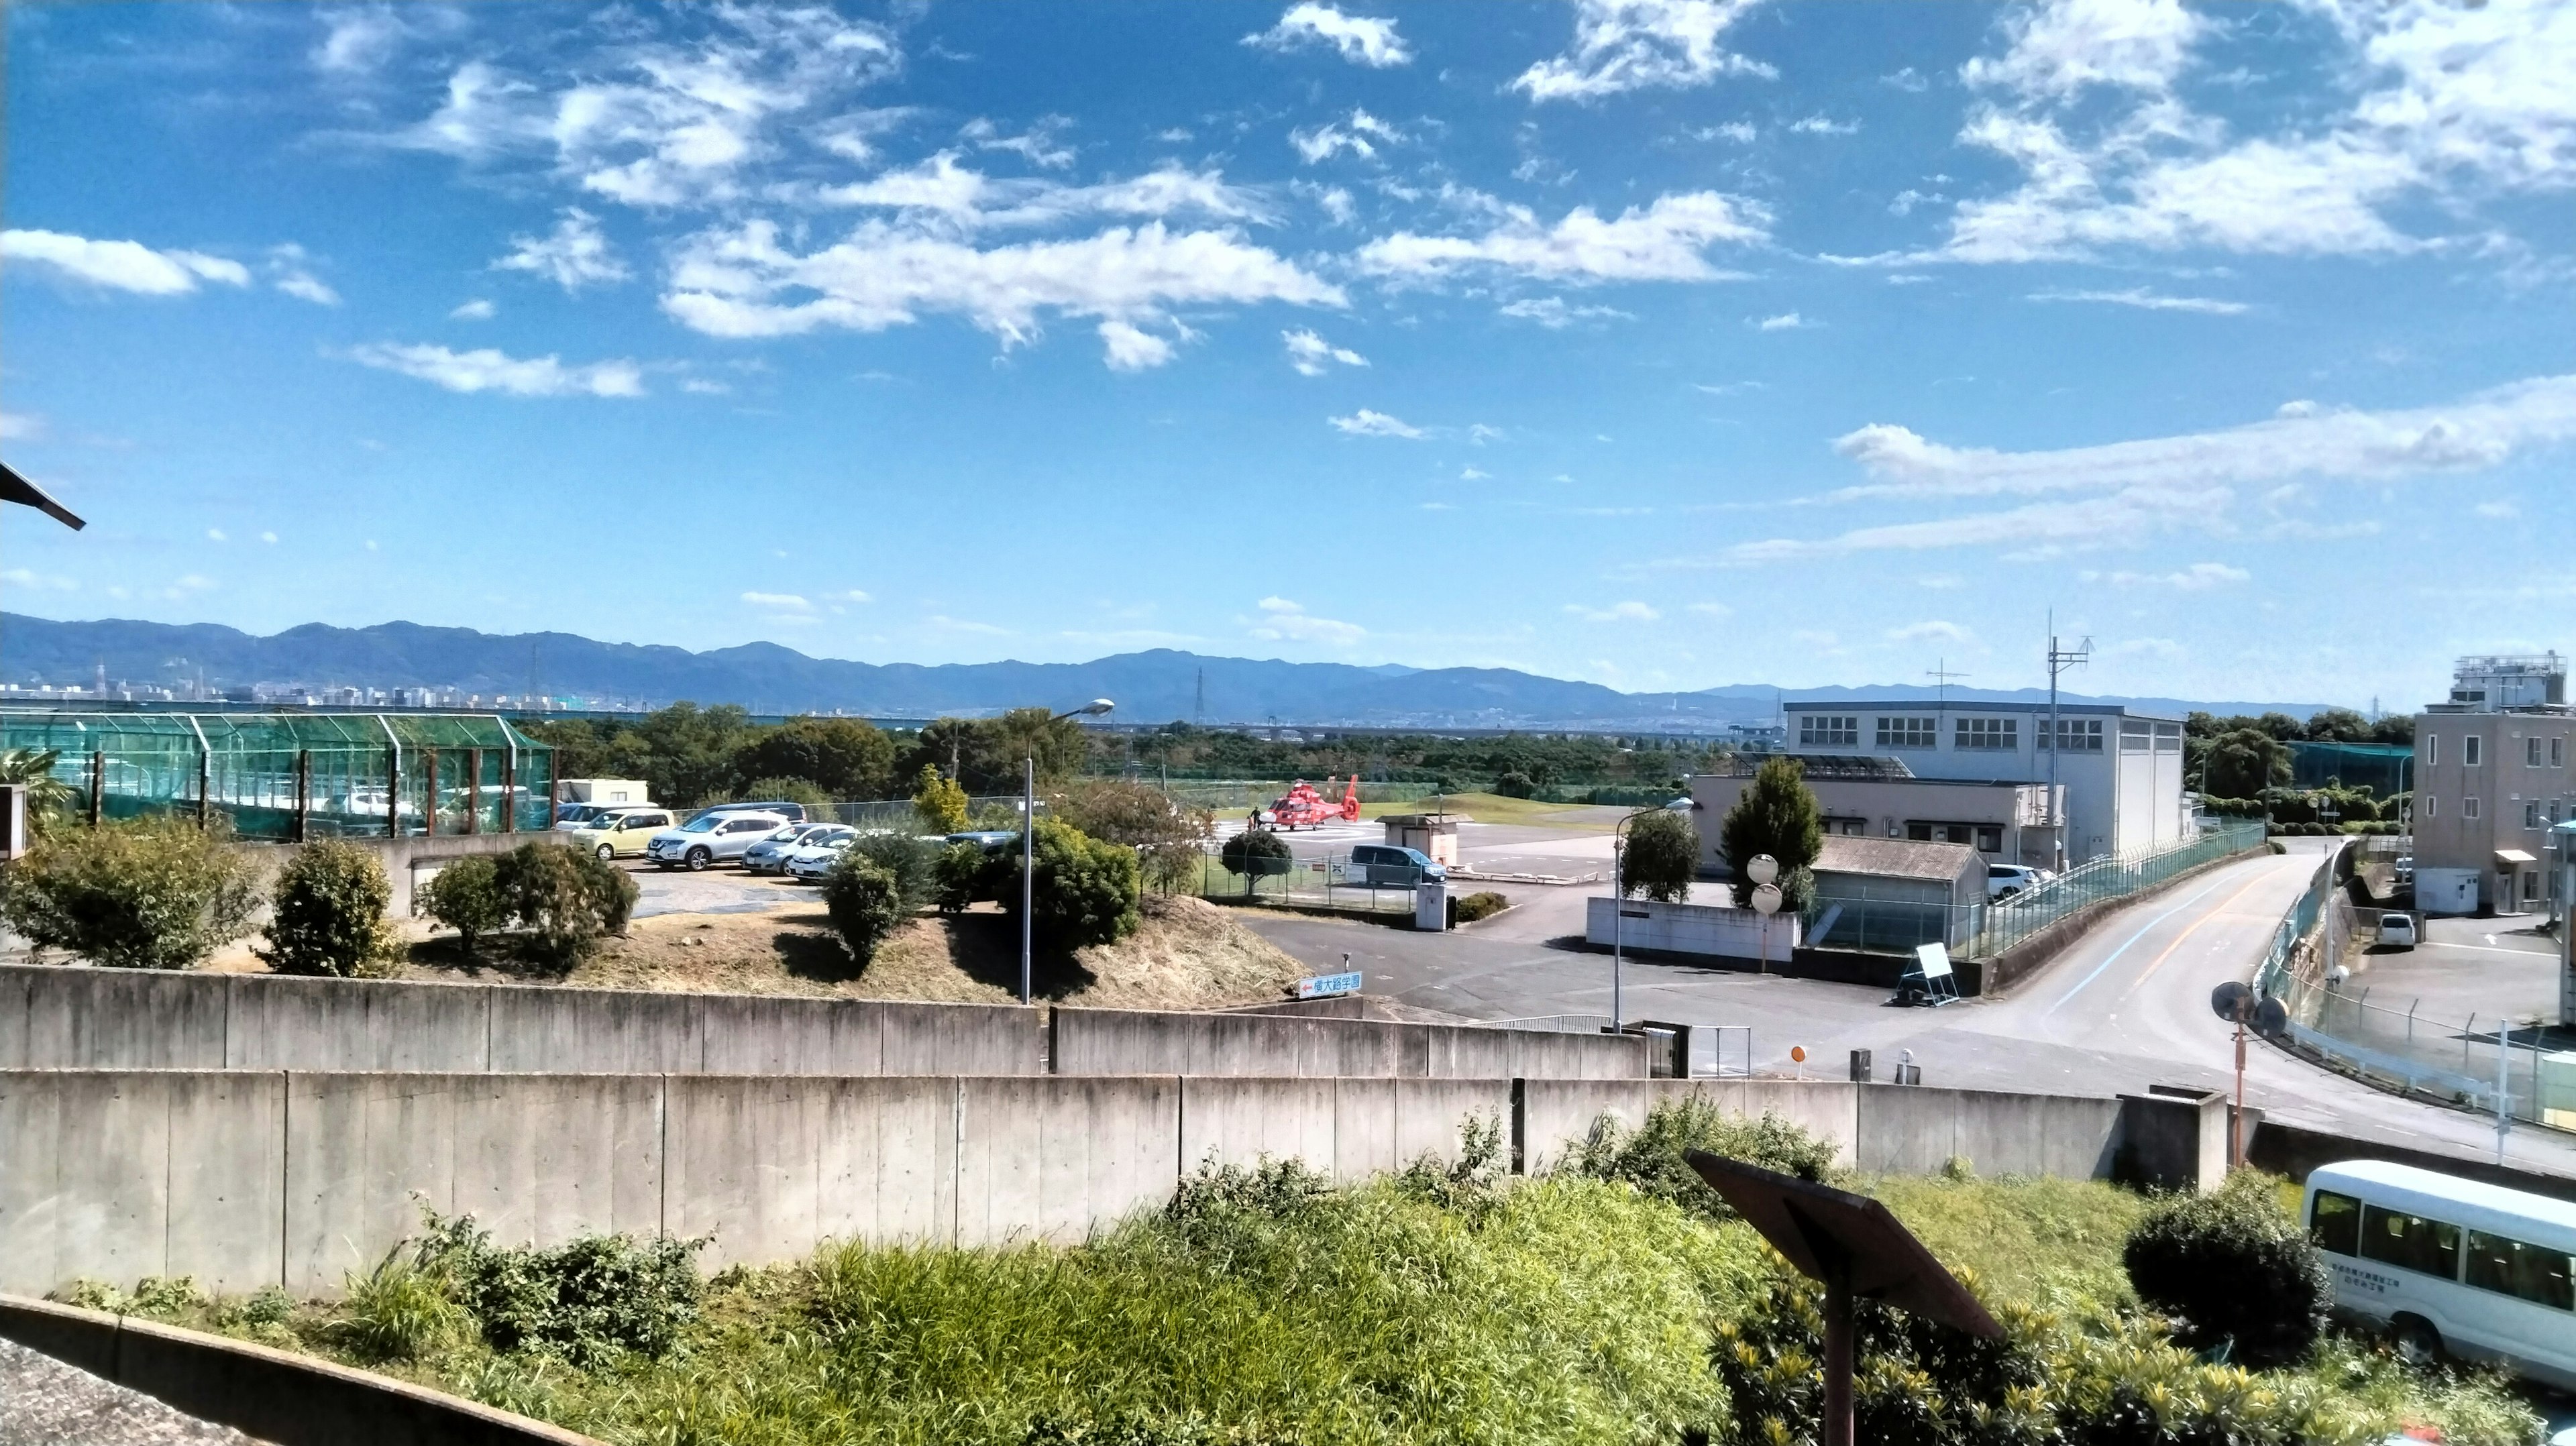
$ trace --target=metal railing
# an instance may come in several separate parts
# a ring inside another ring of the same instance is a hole
[[[1963,901],[1927,896],[1926,885],[1912,880],[1876,884],[1856,879],[1814,892],[1802,912],[1802,941],[1806,947],[1906,955],[1924,944],[1938,942],[1955,951],[1963,951],[1979,933],[1989,904],[1983,899]]]
[[[1361,878],[1352,879],[1345,853],[1282,861],[1283,868],[1249,874],[1236,873],[1226,867],[1218,853],[1201,855],[1198,894],[1213,901],[1410,915],[1416,907],[1412,884],[1369,883],[1366,866],[1360,867]]]
[[[1994,956],[2086,906],[2126,897],[2159,885],[2192,868],[2264,845],[2264,827],[2258,820],[2226,820],[2198,838],[2165,849],[2116,854],[2083,864],[2033,889],[1996,901],[1986,911],[1984,924],[1968,952],[1975,957]]]

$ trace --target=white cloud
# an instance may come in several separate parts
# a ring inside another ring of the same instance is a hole
[[[1892,642],[1914,644],[1933,642],[1966,644],[1974,641],[1974,634],[1967,628],[1949,621],[1935,619],[1887,630],[1886,638]]]
[[[1792,311],[1752,320],[1751,324],[1758,330],[1765,332],[1800,329],[1810,329],[1818,324],[1805,320],[1798,312]]]
[[[496,308],[490,300],[477,298],[466,302],[453,309],[449,314],[450,319],[461,320],[482,320],[492,318],[496,313]]]
[[[1356,367],[1366,367],[1370,364],[1365,357],[1348,348],[1333,346],[1310,328],[1281,332],[1292,368],[1301,374],[1312,377],[1325,374],[1333,363]]]
[[[1722,620],[1732,616],[1735,610],[1727,604],[1713,602],[1701,602],[1688,605],[1687,612],[1717,620]]]
[[[1359,625],[1308,614],[1300,604],[1282,597],[1272,596],[1261,599],[1257,605],[1260,614],[1250,629],[1251,636],[1264,639],[1312,642],[1335,646],[1349,646],[1366,635],[1366,630]]]
[[[915,107],[893,106],[857,109],[834,117],[813,129],[811,135],[815,143],[831,153],[861,164],[873,164],[877,158],[876,138],[891,131],[920,112]]]
[[[1568,53],[1536,63],[1511,83],[1535,102],[1559,99],[1586,101],[1641,88],[1699,86],[1725,74],[1774,78],[1775,68],[1719,47],[1719,36],[1761,0],[1577,0],[1575,43]]]
[[[98,240],[46,230],[0,230],[0,258],[31,263],[93,285],[149,295],[175,295],[194,292],[202,280],[237,287],[249,286],[251,273],[241,263],[188,250],[156,250],[130,240]]]
[[[1644,209],[1632,207],[1606,222],[1589,207],[1577,207],[1553,225],[1542,225],[1530,209],[1503,207],[1500,222],[1478,237],[1438,237],[1401,233],[1367,243],[1355,258],[1363,270],[1388,277],[1435,278],[1466,270],[1488,268],[1576,284],[1613,281],[1715,281],[1732,276],[1711,266],[1701,252],[1717,242],[1758,242],[1767,238],[1771,214],[1761,203],[1712,191],[1663,195]]]
[[[2203,34],[2208,24],[2177,0],[2052,0],[2010,14],[2003,24],[2011,45],[2002,58],[1975,57],[1962,68],[1961,77],[1972,87],[2003,87],[2027,97],[2065,100],[2092,84],[2163,93],[2188,61],[2191,44]]]
[[[681,390],[686,393],[701,395],[729,395],[732,390],[731,386],[721,381],[706,378],[690,377],[681,382]]]
[[[2512,498],[2497,498],[2475,504],[2472,509],[2476,516],[2493,519],[2511,519],[2519,517],[2521,513],[2518,503]]]
[[[924,620],[939,630],[989,636],[1008,635],[1009,629],[979,621],[960,619],[935,613]]]
[[[2138,485],[2104,497],[2068,502],[2037,503],[2000,512],[1866,527],[1823,539],[1769,539],[1738,544],[1718,555],[1717,566],[1741,566],[1870,552],[1909,551],[1995,545],[2060,552],[2135,541],[2156,533],[2187,527],[2207,529],[2219,522],[2234,496],[2229,488],[2167,488]],[[1705,562],[1679,560],[1666,566],[1703,566]]]
[[[512,237],[513,251],[492,263],[494,269],[519,270],[552,280],[569,292],[578,292],[584,285],[609,284],[626,280],[631,274],[601,230],[596,218],[579,208],[565,208],[552,234],[542,237],[520,235]]]
[[[490,347],[460,353],[440,345],[372,343],[353,348],[349,356],[362,364],[411,376],[463,394],[495,391],[522,397],[582,395],[625,398],[644,396],[640,368],[632,361],[618,360],[565,367],[555,355],[524,359],[512,358]]]
[[[1352,416],[1327,418],[1329,424],[1346,435],[1422,439],[1428,435],[1424,429],[1409,425],[1395,417],[1362,407]]]
[[[785,611],[808,612],[813,609],[814,604],[803,595],[754,591],[747,591],[741,594],[741,601],[750,606]]]
[[[941,151],[905,169],[887,171],[867,181],[822,189],[813,198],[828,205],[894,210],[910,227],[932,234],[963,235],[982,230],[1053,225],[1090,216],[1154,219],[1196,214],[1217,221],[1267,224],[1278,219],[1270,201],[1255,189],[1230,185],[1217,170],[1192,172],[1174,163],[1128,178],[1076,187],[1040,178],[995,179],[960,164],[955,151]]]
[[[42,418],[33,414],[0,412],[0,440],[23,440],[32,439],[42,435],[44,430]]]
[[[1570,305],[1561,297],[1550,297],[1516,300],[1499,307],[1500,315],[1533,321],[1547,329],[1563,329],[1581,321],[1634,320],[1633,314],[1613,307],[1596,305],[1584,306]]]
[[[2117,587],[2161,587],[2184,591],[2204,591],[2250,581],[2252,574],[2245,569],[2217,562],[2201,562],[2167,573],[2146,573],[2133,571],[2085,572],[2078,576],[2084,582],[2101,582]]]
[[[1355,108],[1346,121],[1328,124],[1309,130],[1295,130],[1290,133],[1290,142],[1305,163],[1311,165],[1327,160],[1342,150],[1349,150],[1364,158],[1374,157],[1377,150],[1370,137],[1381,143],[1396,144],[1404,141],[1405,136],[1399,129],[1373,116],[1363,109]]]
[[[1859,120],[1838,121],[1817,113],[1790,124],[1789,131],[1800,134],[1838,136],[1856,134],[1861,128]]]
[[[1565,605],[1564,612],[1588,622],[1601,623],[1626,622],[1651,622],[1659,620],[1661,615],[1657,610],[1644,602],[1631,600],[1618,602],[1605,607],[1597,608],[1574,604]]]
[[[219,528],[209,528],[206,533],[207,538],[212,542],[222,543],[228,541],[227,534]]]
[[[1409,64],[1414,54],[1397,32],[1396,20],[1347,14],[1332,5],[1303,0],[1287,9],[1271,29],[1244,36],[1243,44],[1286,50],[1318,42],[1332,45],[1346,61],[1378,69]]]
[[[1161,366],[1173,359],[1176,351],[1169,341],[1144,331],[1124,320],[1113,318],[1100,322],[1098,332],[1104,342],[1106,363],[1114,371],[1141,371]]]
[[[1346,303],[1341,289],[1229,231],[1170,232],[1161,222],[1070,240],[1035,241],[986,249],[869,222],[838,243],[804,255],[787,248],[776,225],[762,219],[693,236],[675,255],[662,307],[682,323],[707,334],[732,337],[793,335],[828,327],[872,332],[916,321],[922,312],[958,313],[1011,346],[1034,340],[1047,313],[1135,323],[1161,318],[1170,306],[1280,302],[1338,307]]]
[[[1470,466],[1462,469],[1458,480],[1469,481],[1490,480],[1491,474]]]
[[[275,545],[279,540],[278,534],[273,531],[264,531],[259,534],[261,540],[264,544]]]
[[[362,73],[374,70],[388,60],[407,31],[390,5],[372,5],[328,12],[322,17],[327,30],[310,55],[314,66],[327,72]]]
[[[336,306],[340,304],[341,298],[335,290],[308,272],[293,269],[280,277],[274,284],[278,291],[316,304]]]
[[[1728,396],[1766,389],[1766,384],[1758,381],[1747,380],[1731,383],[1709,384],[1693,383],[1694,389],[1711,395]]]
[[[1019,136],[1004,135],[990,119],[978,117],[960,130],[960,137],[981,149],[1016,153],[1031,164],[1050,169],[1069,167],[1077,157],[1075,151],[1058,139],[1059,133],[1071,125],[1070,119],[1062,116],[1048,116],[1041,119]]]
[[[866,604],[874,601],[872,594],[864,590],[853,588],[838,592],[825,594],[824,599],[828,602],[854,604]]]
[[[198,593],[215,589],[218,585],[214,580],[201,574],[189,573],[176,578],[168,587],[161,590],[162,597],[169,600],[180,600]]]
[[[21,590],[51,590],[68,591],[77,590],[78,584],[73,578],[51,574],[40,574],[25,568],[13,568],[0,572],[0,582]]]
[[[2150,310],[2164,310],[2223,316],[2242,315],[2252,310],[2250,304],[2210,298],[2163,295],[2139,287],[2116,291],[2088,290],[2049,290],[2030,294],[2029,300],[2044,302],[2075,302],[2119,305]]]
[[[2287,406],[2271,419],[2216,431],[2038,452],[1955,448],[1928,441],[1904,426],[1865,426],[1834,441],[1835,451],[1860,463],[1877,482],[1834,494],[1839,498],[1886,495],[1966,496],[2151,485],[2184,487],[2223,483],[2268,483],[2306,477],[2378,482],[2431,472],[2472,471],[2491,467],[2526,449],[2576,439],[2576,375],[2535,378],[2484,391],[2453,404],[2380,412],[2317,409],[2312,403]]]

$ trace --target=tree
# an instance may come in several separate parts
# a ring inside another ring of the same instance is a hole
[[[938,892],[937,859],[947,846],[906,834],[890,832],[868,832],[857,838],[844,854],[864,857],[882,870],[895,882],[899,909],[907,915],[934,901]]]
[[[84,801],[82,792],[60,778],[54,771],[59,761],[59,750],[20,748],[0,751],[0,782],[23,785],[26,795],[26,820],[30,836],[40,838],[69,816],[76,802]]]
[[[1524,799],[1532,798],[1538,786],[1529,774],[1515,770],[1502,773],[1498,776],[1493,789],[1499,796]]]
[[[457,931],[462,949],[469,959],[478,958],[481,941],[504,930],[511,920],[510,901],[501,889],[495,857],[477,854],[456,859],[442,866],[423,887],[419,905],[435,922]]]
[[[2298,720],[2280,711],[2267,711],[2254,721],[2254,726],[2275,739],[2283,742],[2301,740],[2305,734],[2304,725]]]
[[[727,791],[735,781],[734,758],[750,727],[745,710],[732,704],[703,709],[683,700],[649,716],[632,731],[646,750],[642,758],[643,773],[656,799],[673,807],[688,807]]]
[[[1148,783],[1122,780],[1093,780],[1075,783],[1056,800],[1056,815],[1093,838],[1136,849],[1144,876],[1158,888],[1169,891],[1196,883],[1199,862],[1214,826],[1208,810],[1184,806]]]
[[[833,816],[833,796],[803,777],[766,776],[752,779],[734,792],[733,798],[725,800],[709,799],[703,802],[732,801],[793,802],[805,808],[810,820],[829,821]]]
[[[1293,852],[1290,845],[1274,829],[1248,828],[1226,840],[1220,851],[1220,861],[1227,871],[1244,878],[1247,896],[1254,891],[1258,878],[1288,874],[1293,866]]]
[[[1721,848],[1733,872],[1731,888],[1737,907],[1749,907],[1755,887],[1744,867],[1755,856],[1768,854],[1778,863],[1781,875],[1777,882],[1790,909],[1802,908],[1812,890],[1811,867],[1820,853],[1823,834],[1818,800],[1803,780],[1803,768],[1791,758],[1774,756],[1766,761],[1720,824]]]
[[[1700,839],[1691,822],[1678,812],[1660,808],[1638,813],[1627,827],[1625,852],[1620,872],[1622,896],[1638,894],[1659,902],[1684,903],[1698,866]]]
[[[856,963],[863,967],[870,963],[878,946],[901,923],[904,913],[898,882],[888,871],[855,850],[845,852],[824,880],[826,907],[833,927]]]
[[[1140,870],[1133,850],[1090,838],[1058,819],[1040,819],[1033,842],[1034,868],[1031,877],[1033,936],[1040,942],[1067,953],[1088,945],[1110,943],[1126,936],[1140,923]],[[1015,913],[1019,906],[1019,889],[1007,889],[1003,903]]]
[[[2254,728],[2242,728],[2221,735],[2208,744],[2201,782],[2204,795],[2223,798],[2251,798],[2267,787],[2287,785],[2292,777],[2292,759],[2288,747],[2271,734]]]
[[[2372,725],[2370,741],[2386,745],[2411,746],[2415,739],[2415,721],[2412,715],[2395,714],[2384,716]]]
[[[2324,708],[2307,718],[2303,731],[2304,738],[2309,741],[2355,743],[2368,741],[2373,730],[2370,722],[2355,710],[2344,708]]]
[[[523,933],[522,950],[536,963],[559,970],[570,970],[594,953],[603,934],[623,931],[638,890],[630,875],[582,851],[548,842],[531,841],[496,860],[496,885],[509,907],[509,916]]]
[[[916,781],[912,802],[925,830],[933,833],[948,834],[965,831],[968,821],[968,797],[964,789],[953,780],[942,775],[935,765],[924,764]]]
[[[173,817],[156,816],[84,829],[58,830],[0,873],[0,918],[38,949],[60,949],[103,966],[172,970],[188,967],[247,931],[258,893],[250,866],[221,833]]]
[[[745,779],[788,778],[805,780],[836,801],[880,797],[890,784],[895,757],[895,744],[880,730],[863,720],[802,717],[754,736],[736,749],[734,764],[736,775]]]
[[[254,951],[279,974],[357,976],[379,973],[398,953],[399,939],[387,915],[393,895],[385,871],[373,851],[343,840],[327,839],[302,846],[281,871],[272,891],[271,918],[265,929],[268,946]]]

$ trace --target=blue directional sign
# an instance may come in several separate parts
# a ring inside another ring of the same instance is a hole
[[[1299,980],[1296,987],[1298,999],[1304,1000],[1359,993],[1362,989],[1363,973],[1354,972],[1308,977]]]

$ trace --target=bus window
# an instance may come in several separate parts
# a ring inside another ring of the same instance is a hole
[[[2457,1280],[2461,1230],[2457,1226],[2373,1205],[2365,1207],[2359,1252],[2363,1257],[2448,1280]]]
[[[2576,1309],[2576,1291],[2571,1290],[2569,1255],[2478,1231],[2468,1231],[2467,1284],[2562,1310]]]
[[[2357,1255],[2360,1224],[2360,1202],[2352,1197],[2320,1190],[2313,1197],[2310,1226],[2313,1241],[2320,1249],[2347,1256]]]

